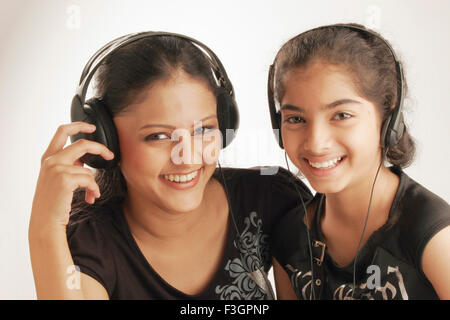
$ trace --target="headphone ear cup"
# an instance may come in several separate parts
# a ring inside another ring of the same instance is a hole
[[[276,112],[275,108],[275,104],[269,95],[269,109],[271,120],[271,121],[273,132],[278,143],[281,148],[284,149],[284,147],[281,132],[281,112]]]
[[[395,115],[395,119],[393,115],[391,121],[393,122],[392,127],[388,132],[389,134],[386,138],[388,139],[389,147],[393,147],[399,144],[403,135],[405,126],[402,112],[400,112]]]
[[[383,149],[395,147],[400,141],[403,135],[404,131],[404,122],[403,115],[400,111],[400,113],[394,113],[387,118],[382,128],[381,141]]]
[[[389,140],[388,135],[389,137],[388,131],[389,125],[392,118],[392,116],[389,116],[384,123],[382,128],[381,135],[381,145],[384,150],[389,146]]]
[[[281,148],[284,149],[281,133],[281,112],[277,112],[276,108],[276,104],[274,94],[274,63],[270,67],[269,72],[267,89],[268,95],[268,100],[269,110],[273,132],[278,143]]]
[[[228,146],[234,138],[237,130],[239,126],[239,115],[237,106],[235,101],[233,97],[223,88],[219,88],[219,91],[216,96],[217,102],[217,115],[219,124],[219,128],[221,132],[222,136],[222,149]]]
[[[96,98],[94,98],[87,101],[82,109],[83,112],[78,112],[78,117],[74,116],[73,104],[72,107],[72,122],[77,121],[87,122],[96,126],[96,130],[92,133],[79,133],[71,137],[71,142],[73,143],[78,140],[84,139],[101,143],[114,153],[114,158],[108,161],[98,155],[86,154],[79,160],[91,167],[99,169],[106,169],[115,167],[120,159],[120,152],[116,128],[110,115],[102,101]]]
[[[278,141],[279,146],[283,149],[284,149],[284,147],[281,132],[281,114],[282,113],[278,112],[274,114],[275,118],[276,126],[277,127],[273,126],[275,136]],[[275,131],[276,130],[278,131]]]

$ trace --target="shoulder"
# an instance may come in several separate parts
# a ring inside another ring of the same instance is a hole
[[[116,235],[116,229],[118,225],[115,221],[115,204],[109,203],[99,206],[94,206],[83,211],[74,213],[71,215],[67,229],[67,238],[70,251],[75,265],[85,274],[90,276],[99,282],[107,291],[110,296],[115,285],[115,266],[113,256],[114,249],[113,244],[118,237]]]
[[[273,230],[273,227],[279,223],[287,213],[294,208],[301,205],[301,201],[307,202],[312,198],[312,194],[308,187],[298,178],[285,169],[280,167],[255,167],[246,169],[234,168],[222,168],[222,174],[217,170],[215,174],[220,181],[225,180],[224,186],[228,191],[229,199],[233,206],[240,212],[256,212],[262,216],[267,230]],[[220,178],[223,173],[224,179]]]
[[[263,167],[239,168],[222,168],[223,176],[227,183],[244,188],[248,187],[261,189],[261,188],[273,190],[275,192],[297,192],[296,189],[305,197],[309,199],[312,198],[312,194],[308,187],[297,177],[287,170],[278,166],[265,166]],[[215,178],[222,180],[220,169],[216,169],[214,174]]]
[[[92,206],[83,210],[72,213],[66,230],[68,243],[72,254],[82,255],[88,252],[94,254],[97,252],[106,252],[110,251],[109,247],[111,243],[112,238],[117,238],[116,235],[120,231],[121,225],[118,211],[120,204],[113,202],[109,202],[104,204]]]
[[[393,201],[398,201],[397,209],[401,211],[401,218],[400,223],[406,228],[413,228],[413,230],[425,230],[438,223],[450,222],[450,207],[448,203],[437,195],[415,181],[404,173],[402,173],[400,186],[398,191],[399,195],[399,198]]]
[[[116,204],[114,203],[107,203],[99,206],[92,206],[85,209],[81,211],[79,210],[71,213],[69,221],[67,228],[68,237],[73,236],[73,234],[85,229],[92,231],[100,231],[101,227],[107,224],[112,222]]]
[[[250,179],[254,181],[263,179],[263,177],[268,176],[272,176],[277,174],[280,168],[278,167],[261,167],[241,168],[237,168],[225,167],[223,168],[217,168],[214,174],[215,178],[221,178],[222,173],[226,181],[239,181],[246,180]]]
[[[398,197],[393,201],[397,201],[397,208],[400,212],[399,222],[400,232],[400,237],[403,247],[407,248],[409,253],[412,257],[419,265],[424,248],[430,239],[441,230],[450,224],[450,207],[448,203],[437,195],[415,181],[404,173],[400,174],[401,179],[398,192]]]

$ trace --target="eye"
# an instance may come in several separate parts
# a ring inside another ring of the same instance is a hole
[[[159,141],[169,139],[171,139],[170,135],[166,133],[162,132],[158,133],[154,133],[149,135],[144,138],[145,141]]]
[[[196,128],[193,133],[193,135],[201,135],[209,132],[213,130],[218,129],[214,126],[201,126],[203,127]]]
[[[289,117],[284,120],[285,123],[294,124],[300,123],[304,123],[305,121],[302,117],[296,116],[291,116],[293,117]]]
[[[343,120],[351,118],[352,116],[351,114],[344,112],[340,112],[336,114],[332,119],[335,120]]]

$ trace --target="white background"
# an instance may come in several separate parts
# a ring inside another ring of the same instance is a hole
[[[34,299],[35,295],[28,248],[27,230],[35,184],[39,172],[40,158],[59,124],[70,122],[69,107],[81,71],[89,57],[102,45],[118,36],[137,31],[168,31],[185,34],[198,39],[215,51],[225,66],[235,89],[241,117],[240,130],[235,141],[221,156],[225,165],[240,167],[274,164],[284,165],[284,157],[272,135],[267,107],[266,88],[267,71],[277,51],[283,43],[300,32],[321,25],[342,22],[362,23],[379,31],[390,40],[404,64],[409,87],[406,118],[418,146],[417,160],[406,171],[410,176],[449,202],[450,191],[447,185],[450,176],[448,166],[449,158],[450,82],[450,0],[421,1],[415,0],[340,0],[304,1],[300,0],[202,1],[162,1],[2,0],[0,6],[0,163],[1,173],[0,196],[0,299]]]

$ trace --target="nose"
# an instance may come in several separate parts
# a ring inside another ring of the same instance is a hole
[[[173,163],[178,165],[183,164],[191,165],[192,164],[202,164],[202,157],[203,149],[201,135],[192,136],[188,130],[182,129],[177,129],[172,133],[173,141],[174,142],[171,147],[171,159]]]
[[[309,124],[305,133],[306,135],[304,139],[303,146],[304,151],[306,151],[311,154],[318,155],[326,153],[330,149],[332,142],[332,133],[331,128],[325,124],[318,121]]]

